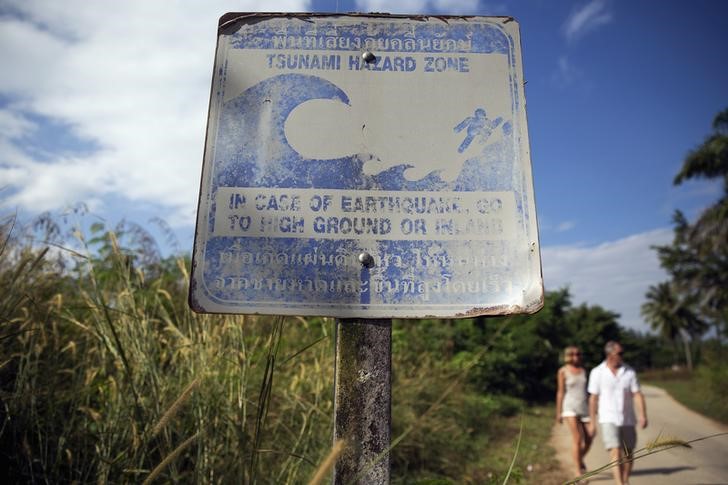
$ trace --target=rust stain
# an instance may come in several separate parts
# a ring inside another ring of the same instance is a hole
[[[234,29],[275,19],[296,19],[302,22],[315,23],[316,19],[333,19],[351,17],[375,21],[379,19],[379,24],[384,24],[389,20],[399,20],[417,22],[426,22],[434,19],[447,24],[451,21],[469,22],[482,16],[416,15],[392,14],[379,12],[371,13],[289,13],[229,12],[220,17],[218,27],[218,35],[225,34],[224,29],[229,35]],[[511,304],[494,305],[481,301],[472,301],[460,305],[459,309],[450,308],[438,310],[449,315],[430,315],[412,314],[416,309],[402,310],[410,314],[405,316],[397,316],[398,319],[421,319],[470,318],[480,316],[489,316],[508,315],[520,313],[536,313],[544,306],[543,281],[541,277],[541,295],[535,298],[533,293],[529,294],[524,290],[521,300],[517,300],[518,304],[512,304],[513,298],[505,299]],[[205,300],[195,294],[197,288],[204,285],[191,278],[190,287],[189,304],[195,312],[206,312],[202,307]],[[516,21],[512,16],[487,17],[503,25]],[[530,242],[529,247],[530,253],[538,255],[538,242]],[[205,227],[199,227],[199,219],[195,231],[195,242]],[[263,315],[260,311],[245,309],[246,314]],[[362,136],[366,134],[366,124],[361,124]],[[194,273],[198,262],[194,257],[192,263]],[[270,103],[271,99],[265,98],[262,103]],[[210,312],[206,313],[229,313],[224,311]],[[326,308],[317,308],[321,311],[325,312]],[[199,198],[202,202],[202,189]],[[208,131],[206,132],[206,146],[207,142]],[[201,180],[201,187],[204,180],[204,176]],[[208,115],[209,124],[211,115]]]
[[[332,17],[341,17],[339,16],[370,18],[395,19],[405,19],[425,22],[433,18],[440,20],[446,23],[453,20],[462,20],[467,21],[471,19],[481,17],[473,15],[428,15],[394,14],[382,12],[360,13],[362,12],[336,13],[313,13],[315,12],[301,13],[269,12],[264,13],[238,12],[229,12],[220,17],[218,25],[218,32],[225,28],[242,21],[249,23],[256,23],[267,19],[276,17],[297,18],[308,22],[309,18]],[[493,16],[490,18],[501,19],[503,24],[516,20],[512,17],[508,16]]]
[[[480,316],[502,316],[516,314],[533,314],[540,310],[543,306],[543,297],[538,300],[530,303],[524,306],[518,305],[500,305],[489,307],[474,307],[462,313],[457,313],[452,317],[457,318],[470,318]]]
[[[478,316],[503,316],[515,314],[535,314],[543,308],[545,300],[542,292],[539,298],[524,305],[501,305],[489,307],[474,307],[465,312],[455,314],[453,318],[470,318]]]

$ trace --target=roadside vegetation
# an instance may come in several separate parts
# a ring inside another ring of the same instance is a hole
[[[110,230],[102,224],[73,224],[46,217],[22,228],[12,216],[0,228],[0,466],[14,483],[185,481],[198,483],[302,483],[308,482],[331,449],[333,380],[332,319],[196,315],[186,307],[189,261],[183,257],[162,258],[152,237],[141,227],[126,223]],[[537,315],[457,320],[395,320],[393,328],[393,437],[399,438],[391,457],[394,483],[502,483],[514,459],[510,483],[558,483],[564,479],[547,444],[553,418],[551,402],[561,348],[572,342],[588,350],[587,361],[594,366],[601,357],[601,343],[614,337],[626,340],[638,365],[669,361],[670,353],[661,340],[625,331],[616,323],[617,315],[596,306],[572,306],[567,289],[547,294],[546,307]]]
[[[110,228],[78,212],[57,217],[43,216],[27,226],[10,216],[0,222],[0,467],[9,483],[307,483],[332,448],[333,324],[332,319],[197,315],[187,308],[189,260],[186,256],[163,257],[147,229],[127,222]],[[533,316],[393,322],[393,436],[396,444],[391,453],[393,483],[486,483],[558,483],[565,480],[547,443],[553,419],[552,403],[560,352],[567,344],[581,346],[588,369],[600,363],[605,341],[619,339],[626,349],[625,360],[639,370],[692,367],[687,381],[671,370],[647,378],[662,386],[681,385],[687,394],[711,405],[700,411],[724,421],[725,414],[726,384],[725,344],[728,261],[728,197],[724,197],[692,224],[677,216],[675,244],[657,250],[671,277],[666,290],[654,286],[648,293],[644,313],[659,335],[643,334],[619,327],[617,314],[597,306],[572,304],[568,288],[547,292],[545,308]],[[709,164],[698,149],[692,169],[683,169],[678,181],[697,176],[724,177],[728,194],[727,112],[716,118],[716,133],[706,140]],[[668,387],[679,400],[682,392]]]
[[[654,372],[645,377],[665,389],[675,398],[690,408],[722,422],[728,422],[728,408],[724,405],[728,399],[728,370],[725,340],[728,330],[728,108],[716,115],[711,132],[700,145],[688,154],[681,169],[674,179],[674,184],[679,185],[695,180],[708,180],[720,186],[720,197],[691,222],[679,209],[674,213],[674,237],[671,244],[655,248],[669,279],[648,289],[642,311],[645,318],[662,338],[673,345],[676,365],[684,370]]]
[[[688,408],[698,413],[728,425],[728,384],[728,366],[717,363],[713,358],[710,351],[708,351],[709,357],[703,359],[705,364],[697,367],[693,372],[683,369],[674,370],[670,369],[655,370],[645,373],[642,378],[647,383],[663,388],[675,399]]]

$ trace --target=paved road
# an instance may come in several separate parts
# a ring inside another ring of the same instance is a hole
[[[678,484],[728,484],[728,434],[718,437],[698,442],[692,444],[692,449],[674,448],[647,456],[636,461],[630,481],[630,485],[651,484],[667,485]],[[638,431],[638,449],[643,447],[659,435],[663,437],[675,437],[686,441],[722,432],[728,432],[728,427],[704,417],[686,408],[673,399],[662,389],[650,386],[643,386],[648,411],[649,425],[647,429]],[[551,443],[557,451],[558,457],[566,470],[572,470],[570,452],[571,441],[566,425],[557,425],[554,429]],[[586,463],[589,470],[594,470],[609,462],[609,458],[601,442],[599,435],[586,458]],[[612,471],[608,470],[590,479],[590,483],[600,483],[609,484],[612,480]]]

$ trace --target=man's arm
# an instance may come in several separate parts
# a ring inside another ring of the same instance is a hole
[[[638,422],[639,426],[643,429],[647,427],[648,423],[646,408],[646,404],[644,396],[641,391],[636,391],[633,395],[635,402],[637,406],[638,418]]]
[[[597,412],[598,406],[599,394],[590,394],[589,401],[589,412],[590,420],[588,428],[588,432],[592,437],[596,435]]]

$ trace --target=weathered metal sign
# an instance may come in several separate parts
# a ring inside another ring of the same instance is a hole
[[[195,243],[190,301],[194,310],[209,312],[315,315],[375,318],[406,317],[452,317],[537,311],[543,304],[543,289],[529,153],[518,24],[510,18],[287,14],[228,14],[221,19],[212,88]]]

